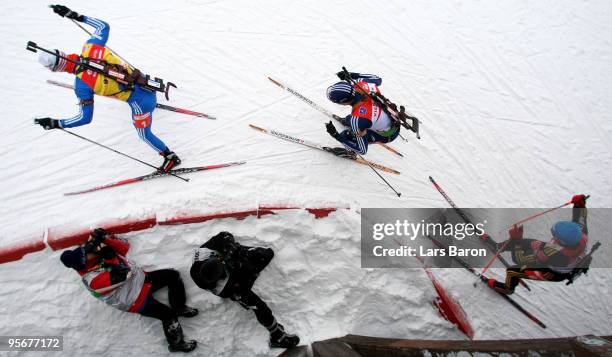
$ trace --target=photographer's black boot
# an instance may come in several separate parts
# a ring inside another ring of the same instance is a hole
[[[289,334],[285,332],[283,325],[279,324],[275,321],[272,327],[269,328],[270,334],[270,346],[273,348],[290,348],[295,346],[299,343],[300,339],[297,335]]]
[[[171,319],[162,321],[165,336],[168,342],[168,348],[170,352],[189,352],[195,349],[197,345],[197,341],[191,340],[185,341],[183,337],[183,333],[182,328],[176,317]]]

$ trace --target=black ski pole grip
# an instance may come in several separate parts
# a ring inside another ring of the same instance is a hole
[[[32,41],[28,41],[26,49],[35,53],[37,52],[37,48],[38,48],[37,44]]]

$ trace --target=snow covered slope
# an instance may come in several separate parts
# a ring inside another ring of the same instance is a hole
[[[27,40],[69,52],[78,52],[87,36],[73,24],[53,14],[43,1],[2,2],[0,14],[1,63],[0,107],[4,118],[0,121],[2,176],[0,246],[56,224],[92,222],[148,211],[173,212],[186,208],[207,211],[252,205],[258,201],[309,204],[344,202],[356,207],[445,207],[445,203],[426,178],[434,175],[459,205],[479,207],[553,207],[579,192],[591,193],[590,207],[611,206],[612,138],[612,84],[611,5],[604,1],[483,1],[233,1],[229,2],[165,1],[130,2],[110,0],[102,2],[67,2],[76,11],[106,20],[111,26],[110,47],[145,71],[178,83],[169,103],[216,115],[217,122],[156,110],[153,129],[190,166],[245,160],[247,165],[191,175],[189,184],[168,178],[82,196],[64,197],[62,193],[147,173],[150,169],[60,132],[46,132],[32,125],[33,117],[70,117],[77,111],[72,92],[46,85],[46,78],[72,83],[71,75],[48,73],[25,48]],[[305,214],[208,223],[195,226],[163,228],[132,235],[134,259],[148,268],[175,266],[186,275],[190,249],[221,227],[275,247],[278,255],[256,286],[287,326],[299,332],[305,342],[349,333],[412,338],[461,338],[460,334],[438,317],[429,304],[433,292],[422,271],[359,270],[359,215],[348,210],[317,221]],[[0,267],[2,325],[0,335],[60,333],[65,335],[66,351],[81,355],[128,352],[165,354],[159,322],[116,312],[91,298],[81,287],[75,274],[60,266],[57,253],[43,252]],[[383,77],[383,92],[422,119],[422,140],[397,141],[391,145],[406,155],[403,159],[372,146],[367,158],[402,171],[402,176],[385,176],[403,195],[398,199],[368,168],[258,133],[248,127],[249,122],[331,146],[334,142],[324,130],[325,117],[268,81],[272,75],[338,114],[347,114],[324,99],[326,90],[343,64],[350,70],[374,73]],[[533,293],[518,292],[518,299],[530,298],[533,312],[543,316],[550,328],[542,331],[482,289],[474,289],[463,270],[436,271],[445,286],[459,296],[473,320],[477,338],[536,337],[610,333],[609,271],[599,269],[569,288],[559,284],[533,284]],[[187,280],[191,302],[202,310],[202,316],[184,323],[185,333],[202,341],[201,351],[212,355],[245,356],[268,353],[264,334],[247,311],[203,293]],[[162,160],[140,141],[132,126],[128,105],[97,97],[93,124],[73,131],[155,164]],[[107,327],[114,318],[119,322],[110,332]]]

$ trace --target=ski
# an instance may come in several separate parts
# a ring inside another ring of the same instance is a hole
[[[234,162],[222,164],[205,166],[174,169],[167,173],[161,172],[156,172],[149,174],[132,178],[126,179],[95,187],[83,190],[65,193],[64,196],[68,196],[82,194],[106,189],[130,184],[167,176],[174,174],[176,175],[181,174],[186,174],[200,171],[209,170],[245,164],[245,161],[241,161],[237,162]]]
[[[311,148],[320,150],[331,154],[339,158],[325,147],[315,143],[311,142],[282,133],[274,130],[270,130],[266,129],[250,124],[249,125],[250,127],[261,132],[278,138],[284,140],[303,145]],[[358,157],[353,158],[347,157],[341,157],[345,159],[354,161],[357,163],[370,166],[379,170],[398,175],[400,175],[400,172],[391,168],[375,163],[366,160]]]
[[[199,112],[193,111],[186,109],[158,103],[156,105],[157,108],[165,110],[198,117],[214,120],[216,120],[216,117],[212,116]],[[68,89],[74,89],[73,85],[60,82],[52,80],[45,81],[49,84]]]
[[[522,313],[531,320],[542,328],[546,328],[546,325],[540,320],[524,308],[517,302],[509,296],[496,290],[492,288],[483,280],[483,276],[476,271],[473,267],[460,258],[456,256],[452,256],[452,258],[463,266],[467,270],[479,278],[480,281],[507,301],[515,308]],[[445,245],[436,239],[428,235],[426,236],[438,247],[446,250],[447,248]]]
[[[268,78],[271,82],[283,89],[292,94],[312,107],[320,112],[342,124],[340,117],[332,113],[298,92],[289,87],[286,86],[280,82],[268,76]],[[386,149],[395,154],[401,157],[404,157],[404,155],[395,149],[390,146],[386,144],[379,144]]]
[[[216,120],[216,117],[212,116],[199,112],[193,111],[186,109],[163,104],[157,102],[156,107],[157,108],[169,111],[171,111],[183,114],[188,115],[204,118],[214,120]]]
[[[432,176],[429,176],[429,179],[432,183],[436,189],[448,203],[455,211],[464,221],[465,223],[472,224],[471,220],[469,218],[464,211],[459,208],[455,204],[446,193],[433,178]],[[496,242],[488,235],[486,240],[481,240],[495,253],[497,253],[498,247]],[[505,267],[510,267],[511,265],[503,256],[499,255],[497,257],[500,261]],[[530,287],[522,280],[520,280],[520,284],[527,289],[531,291]]]

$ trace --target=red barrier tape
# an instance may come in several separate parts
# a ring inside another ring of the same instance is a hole
[[[82,244],[88,239],[90,232],[90,227],[68,228],[63,226],[53,227],[48,229],[47,242],[50,247],[54,250],[64,249],[73,246]],[[96,224],[96,227],[101,227],[105,229],[110,233],[119,234],[142,230],[150,228],[158,224],[155,215],[142,218],[121,220],[117,219]]]
[[[0,249],[0,264],[20,260],[27,254],[39,251],[44,250],[46,247],[43,240],[43,234],[41,234],[40,238],[33,239],[20,242],[10,246],[6,247]]]
[[[173,225],[188,224],[205,222],[213,219],[234,218],[238,220],[242,220],[250,216],[254,216],[258,217],[271,214],[276,214],[271,210],[263,209],[265,210],[252,210],[236,212],[230,212],[210,214],[200,215],[187,214],[169,218],[163,221],[158,221],[158,225]]]
[[[339,208],[333,207],[327,208],[303,208],[310,213],[314,215],[316,219],[327,217],[330,213],[335,211]],[[264,209],[273,210],[285,210],[300,209],[299,207],[289,206],[283,206],[263,205],[259,205],[260,210]]]
[[[261,210],[286,210],[301,209],[298,207],[291,206],[265,205],[261,205],[260,203],[259,208]]]
[[[307,211],[315,216],[316,219],[327,217],[330,213],[335,211],[338,209],[334,208],[306,208]]]
[[[296,209],[301,208],[290,206],[259,205],[259,209],[251,210],[200,215],[189,214],[179,215],[159,222],[154,215],[139,218],[117,219],[96,224],[95,227],[101,227],[114,234],[121,234],[148,229],[156,225],[174,225],[207,222],[214,219],[233,218],[241,220],[251,216],[261,217],[267,215],[275,215],[274,211]],[[82,244],[88,239],[91,227],[77,227],[58,226],[47,229],[47,245],[54,250],[58,250]],[[20,260],[24,255],[46,249],[45,244],[42,237],[21,242],[0,249],[0,264],[13,261]],[[317,219],[325,217],[339,208],[304,208]]]

